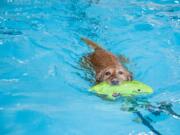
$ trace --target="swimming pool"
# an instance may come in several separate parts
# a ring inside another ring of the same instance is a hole
[[[155,134],[148,125],[143,122],[139,115],[131,111],[121,109],[124,104],[126,105],[123,100],[118,100],[113,102],[104,100],[87,91],[92,84],[88,79],[90,75],[81,69],[79,62],[80,58],[91,51],[85,44],[80,41],[80,37],[87,37],[101,44],[105,48],[115,54],[122,54],[129,58],[131,62],[126,66],[134,73],[135,79],[143,82],[153,87],[155,91],[152,95],[145,97],[151,104],[155,104],[162,102],[167,102],[172,104],[172,108],[176,113],[180,113],[180,12],[180,0],[174,0],[89,0],[53,0],[49,1],[45,0],[1,0],[0,3],[0,126],[0,134],[3,135],[148,135]],[[159,115],[154,115],[145,108],[141,107],[138,111],[160,134],[167,135],[179,135],[180,120],[172,114],[163,112]]]

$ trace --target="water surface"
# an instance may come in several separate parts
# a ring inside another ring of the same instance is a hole
[[[153,87],[155,91],[153,95],[145,97],[153,104],[165,101],[171,103],[174,111],[180,113],[180,28],[180,0],[133,0],[129,1],[125,0],[57,0],[1,0],[0,3],[0,124],[1,122],[0,131],[1,135],[69,135],[148,135],[155,134],[146,126],[141,122],[137,122],[137,115],[131,112],[120,110],[121,106],[124,102],[120,100],[113,102],[104,100],[87,91],[92,84],[87,79],[88,74],[82,70],[79,64],[81,57],[93,51],[80,41],[80,37],[87,37],[99,43],[106,49],[117,55],[122,54],[129,58],[130,62],[127,66],[134,74],[134,78],[147,84]],[[149,116],[154,120],[150,124],[163,135],[179,135],[180,122],[178,118],[166,113],[158,116],[154,116],[148,111],[143,108],[139,110],[144,117]]]

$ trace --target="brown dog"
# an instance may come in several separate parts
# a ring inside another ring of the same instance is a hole
[[[119,61],[117,57],[112,54],[113,53],[108,52],[92,41],[86,38],[81,38],[83,41],[94,49],[94,52],[88,56],[88,59],[93,67],[96,73],[96,81],[97,83],[105,81],[113,85],[117,85],[123,81],[128,81],[132,80],[132,76],[130,72],[126,69],[123,66]]]

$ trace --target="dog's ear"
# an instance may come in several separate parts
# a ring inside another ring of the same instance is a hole
[[[118,55],[117,58],[120,63],[125,64],[129,63],[129,59],[122,55]]]
[[[133,79],[133,74],[134,73],[130,72],[130,79],[128,80],[132,81],[134,78]]]
[[[98,83],[103,81],[103,76],[104,72],[102,71],[96,74],[96,82]]]

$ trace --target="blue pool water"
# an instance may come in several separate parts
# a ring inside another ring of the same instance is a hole
[[[146,108],[139,107],[138,112],[149,122],[145,124],[138,114],[121,108],[128,105],[124,100],[110,101],[105,100],[89,92],[88,88],[93,85],[88,79],[91,77],[86,70],[82,70],[79,63],[81,57],[93,51],[80,41],[80,37],[87,37],[99,43],[105,48],[115,54],[122,54],[129,58],[130,63],[126,65],[134,74],[134,78],[147,84],[153,87],[155,91],[152,95],[143,98],[152,104],[156,105],[161,102],[172,103],[172,108],[178,115],[180,112],[180,13],[180,0],[67,0],[0,0],[0,135],[151,135],[159,133],[163,135],[180,135],[180,118],[170,113],[163,112],[159,115],[155,115]],[[158,133],[154,132],[148,125],[149,123]]]

